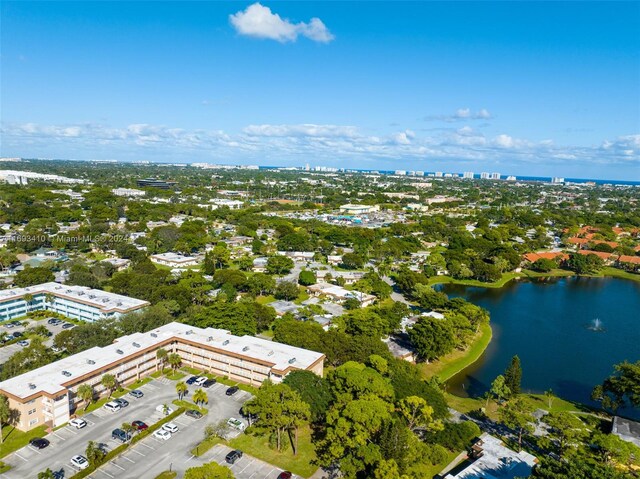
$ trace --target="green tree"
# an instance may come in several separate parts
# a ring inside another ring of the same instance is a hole
[[[106,388],[109,392],[109,396],[110,398],[117,386],[117,381],[115,376],[111,374],[106,374],[102,376],[101,381],[102,386]]]
[[[77,391],[77,395],[85,404],[85,411],[91,403],[94,397],[95,392],[92,386],[86,383],[79,385]]]
[[[292,300],[296,299],[299,295],[300,292],[296,283],[289,281],[281,281],[276,287],[274,295],[277,299]]]
[[[604,380],[603,384],[595,387],[592,394],[592,398],[600,401],[604,408],[613,410],[615,412],[619,407],[627,404],[633,407],[640,407],[640,360],[632,363],[626,361],[615,365],[613,374]]]
[[[499,403],[508,398],[511,394],[510,388],[506,385],[506,381],[503,375],[498,375],[494,381],[492,382],[488,397],[487,398],[487,406],[488,404],[489,398],[493,398]]]
[[[208,404],[208,396],[205,391],[201,388],[198,388],[194,393],[192,398],[195,404],[199,405],[204,404]]]
[[[499,417],[501,422],[518,434],[518,440],[519,450],[522,450],[522,438],[524,433],[530,433],[534,431],[533,423],[535,419],[532,414],[532,407],[520,397],[516,397],[507,403],[504,407],[499,410]]]
[[[280,255],[268,257],[266,269],[269,274],[282,275],[289,273],[294,267],[294,263],[292,259],[288,257]]]
[[[553,412],[543,417],[543,422],[549,426],[549,437],[555,440],[558,447],[559,454],[563,455],[569,445],[581,441],[588,436],[589,432],[584,423],[577,417],[569,412]]]
[[[95,467],[100,465],[104,460],[106,453],[103,448],[100,447],[99,444],[94,441],[89,441],[86,448],[85,455],[90,465]]]
[[[616,435],[610,434],[597,433],[591,440],[591,444],[596,447],[602,459],[608,464],[614,462],[627,465],[640,465],[640,447],[622,439]]]
[[[416,396],[409,396],[401,400],[398,404],[398,408],[401,415],[405,420],[409,429],[414,432],[418,430],[425,432],[439,430],[443,428],[441,421],[434,420],[433,416],[434,410],[423,398]]]
[[[519,357],[516,355],[512,357],[510,364],[505,371],[504,375],[505,381],[506,386],[509,388],[511,395],[516,395],[520,394],[521,388],[521,384],[522,372],[521,363]]]
[[[324,378],[313,373],[314,372],[303,370],[295,370],[288,374],[285,378],[283,382],[299,394],[302,400],[309,404],[311,415],[313,421],[322,421],[331,403],[333,398],[328,381]]]
[[[8,399],[5,395],[0,395],[0,444],[2,444],[4,440],[4,431],[3,429],[5,425],[13,424],[18,421],[19,415],[18,411],[11,408],[10,407]]]
[[[315,273],[312,271],[306,270],[302,270],[304,271],[301,271],[298,278],[298,282],[300,285],[307,286],[315,284],[317,281]]]
[[[133,432],[134,432],[134,428],[132,424],[128,422],[124,422],[121,426],[121,429],[126,433],[127,437],[131,437]]]
[[[179,400],[181,400],[184,396],[188,390],[188,388],[187,384],[183,381],[179,381],[176,385],[176,391],[178,395]]]
[[[438,358],[452,351],[455,345],[454,333],[450,323],[445,320],[425,316],[420,318],[412,328],[408,332],[409,337],[419,357],[424,360],[430,361]]]
[[[37,474],[37,479],[56,479],[56,477],[52,470],[49,468],[45,469],[47,470],[41,472]]]
[[[182,362],[182,359],[180,355],[176,353],[173,353],[169,354],[167,359],[169,364],[174,372],[179,368]]]
[[[549,390],[545,390],[544,394],[547,399],[548,403],[548,408],[551,409],[553,400],[555,397],[554,393],[552,389],[547,389]]]
[[[247,290],[254,295],[267,295],[273,293],[276,287],[276,283],[275,279],[271,276],[267,274],[263,273],[256,273],[248,279],[246,286]]]
[[[55,277],[53,273],[50,269],[43,267],[27,267],[15,275],[14,282],[15,286],[20,287],[26,287],[54,281]]]
[[[159,348],[156,352],[156,360],[157,358],[156,366],[156,370],[158,369],[158,365],[161,365],[161,369],[163,373],[164,369],[164,366],[166,361],[168,357],[168,352],[163,348]]]

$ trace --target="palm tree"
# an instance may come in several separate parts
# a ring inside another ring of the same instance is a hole
[[[32,294],[28,293],[23,296],[23,300],[26,302],[27,308],[27,312],[30,312],[32,301],[33,303],[34,297]]]
[[[134,428],[132,424],[128,422],[124,422],[121,427],[122,431],[123,430],[127,436],[128,437],[129,437],[133,434],[131,434],[134,430]]]
[[[117,381],[115,376],[111,374],[104,374],[101,380],[101,383],[105,388],[109,390],[109,396],[110,398],[117,385]]]
[[[168,355],[167,351],[163,348],[161,348],[157,350],[156,355],[157,360],[156,369],[157,371],[158,363],[161,363],[162,367],[162,373],[164,370],[164,365]]]
[[[4,437],[3,438],[2,427],[6,424],[10,424],[16,420],[16,411],[10,408],[9,402],[7,397],[3,395],[0,395],[0,444],[2,444]]]
[[[548,401],[548,405],[549,409],[551,409],[553,398],[554,400],[554,393],[552,389],[549,389],[545,391],[544,394]]]
[[[208,404],[208,397],[207,395],[201,387],[194,392],[193,396],[193,400],[196,405],[204,404]]]
[[[83,384],[78,387],[77,395],[85,404],[85,411],[91,403],[93,399],[94,395],[94,390],[92,386],[88,384]]]
[[[168,362],[174,371],[175,372],[178,368],[180,365],[182,360],[180,355],[176,353],[173,353],[168,356]]]
[[[176,384],[176,389],[179,399],[182,399],[185,395],[188,390],[188,387],[185,382],[181,381]]]

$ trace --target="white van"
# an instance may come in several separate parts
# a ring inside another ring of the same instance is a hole
[[[202,386],[208,379],[207,377],[203,376],[197,378],[194,384],[197,386]]]
[[[109,411],[112,412],[116,412],[120,410],[121,409],[121,405],[113,401],[106,403],[103,407]]]

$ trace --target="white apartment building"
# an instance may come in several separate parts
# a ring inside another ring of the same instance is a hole
[[[146,307],[149,303],[141,300],[82,286],[63,285],[55,282],[51,282],[22,288],[16,288],[5,290],[0,290],[0,321],[8,320],[23,316],[32,311],[41,310],[46,310],[62,314],[67,317],[91,322],[106,318],[116,318],[120,316]]]
[[[177,253],[170,252],[166,253],[154,254],[149,257],[152,262],[159,264],[176,268],[183,267],[195,266],[199,264],[199,259],[195,257],[189,256],[185,256]]]
[[[142,190],[135,189],[129,188],[116,188],[112,190],[112,193],[117,196],[128,197],[141,197],[145,196],[146,192]]]
[[[469,171],[463,173],[463,178],[466,179],[473,179],[474,177],[474,173]]]
[[[0,393],[8,397],[10,407],[21,412],[17,428],[21,430],[28,430],[43,424],[55,427],[65,424],[81,401],[77,396],[79,385],[90,384],[98,396],[106,391],[100,383],[104,374],[114,374],[119,385],[128,385],[158,370],[160,366],[156,353],[161,347],[170,354],[175,353],[181,356],[183,364],[204,371],[221,376],[226,376],[236,381],[258,386],[267,378],[276,383],[281,381],[289,372],[297,370],[309,370],[322,377],[324,354],[250,336],[235,336],[224,330],[211,328],[199,328],[180,323],[174,322],[145,333],[136,333],[120,338],[110,345],[103,347],[95,347],[7,380],[0,383]]]

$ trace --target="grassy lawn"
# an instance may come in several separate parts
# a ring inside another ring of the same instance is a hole
[[[426,471],[425,477],[434,477],[438,474],[451,462],[455,459],[458,455],[460,451],[454,452],[448,452],[447,458],[443,461],[435,465],[429,466],[423,470],[421,467],[420,471]]]
[[[464,351],[457,350],[434,362],[420,365],[424,375],[429,378],[436,375],[444,382],[473,363],[478,360],[490,342],[492,337],[492,332],[489,324],[482,324],[479,329],[470,346]]]
[[[177,472],[173,471],[165,471],[156,477],[156,479],[172,479],[176,478],[177,474]]]
[[[46,434],[46,426],[44,425],[38,427],[27,432],[23,432],[11,426],[7,425],[2,428],[3,442],[0,446],[0,457],[3,457],[27,445],[31,439],[38,437],[44,437]]]
[[[576,274],[572,271],[560,269],[553,269],[549,272],[538,272],[531,270],[525,269],[521,271],[523,275],[529,278],[533,278],[556,277],[568,277],[573,276]]]
[[[255,301],[260,304],[264,305],[272,302],[275,301],[275,297],[273,295],[270,295],[266,296],[260,296],[256,297]]]
[[[304,287],[299,287],[300,291],[298,298],[294,300],[295,305],[296,304],[301,304],[308,299],[309,299],[310,295],[309,294]]]
[[[186,409],[192,409],[197,410],[203,414],[204,415],[208,413],[208,409],[201,407],[197,406],[193,403],[185,400],[177,400],[177,399],[172,401],[172,403],[179,407],[183,407]]]
[[[145,378],[137,381],[128,386],[128,390],[132,390],[137,389],[145,384],[149,383],[152,379],[151,377],[147,377]]]
[[[304,477],[309,477],[317,470],[317,466],[312,465],[311,462],[316,459],[315,451],[311,442],[311,429],[308,427],[300,430],[299,437],[299,447],[298,454],[294,456],[290,444],[280,452],[270,447],[269,444],[268,435],[257,436],[250,434],[242,434],[229,442],[229,446],[242,450],[248,454],[281,468],[287,470]],[[282,440],[288,440],[286,434]]]
[[[219,437],[215,436],[208,439],[206,439],[201,442],[195,447],[190,451],[194,456],[198,457],[204,454],[217,444],[224,443],[226,444],[226,441],[225,441]]]
[[[606,267],[601,271],[602,276],[613,277],[632,280],[635,281],[640,282],[640,274],[632,273],[619,269],[611,267]]]
[[[85,411],[84,403],[82,407],[76,409],[75,414],[79,416],[82,415],[87,414],[101,407],[111,399],[107,397],[103,397],[98,400],[90,404]]]
[[[186,375],[185,373],[178,371],[172,372],[174,371],[170,371],[165,374],[166,378],[174,381],[178,381],[184,378]]]
[[[500,288],[513,279],[523,276],[519,273],[509,272],[503,274],[501,279],[495,282],[488,283],[475,280],[458,280],[448,276],[438,276],[429,278],[429,284],[431,285],[443,283],[449,283],[467,286],[472,286],[490,288]]]
[[[581,404],[569,401],[556,397],[552,398],[551,407],[549,407],[548,399],[543,394],[521,394],[521,398],[534,409],[542,409],[551,412],[571,412],[578,415],[587,414],[598,414],[598,412],[587,407]],[[463,413],[467,413],[471,411],[486,407],[486,400],[479,398],[463,398],[446,392],[447,403],[454,409]],[[496,420],[498,416],[498,406],[494,401],[490,401],[486,413],[492,419]]]

